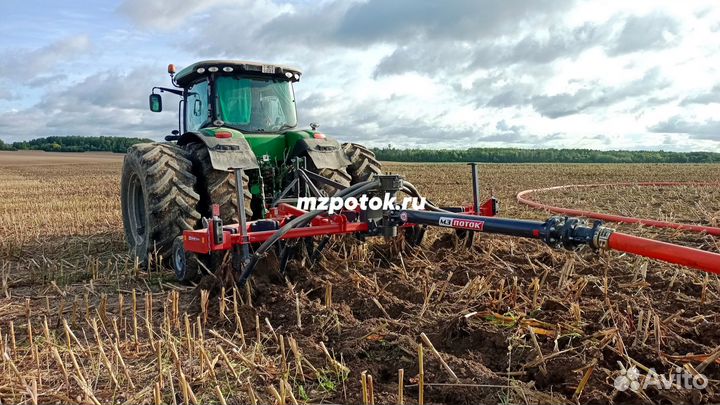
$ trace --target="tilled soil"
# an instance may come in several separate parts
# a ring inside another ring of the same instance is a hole
[[[125,254],[117,194],[120,162],[107,158],[98,163],[53,161],[53,171],[41,166],[0,165],[7,186],[1,189],[0,296],[0,398],[1,402],[144,403],[198,402],[257,403],[363,403],[362,375],[371,376],[375,403],[399,403],[398,370],[404,370],[404,403],[418,403],[420,381],[424,385],[424,403],[720,403],[720,334],[718,324],[720,284],[716,276],[629,255],[607,252],[554,250],[537,241],[478,234],[471,248],[451,231],[431,230],[420,248],[376,239],[363,243],[352,238],[333,239],[316,264],[296,259],[284,275],[278,274],[275,258],[268,257],[252,280],[251,290],[223,292],[211,275],[197,286],[176,284],[168,271],[139,271]],[[482,165],[480,178],[485,197],[491,187],[501,201],[502,216],[541,219],[549,215],[517,204],[513,197],[518,190],[566,184],[620,181],[706,181],[719,167],[711,165]],[[643,190],[607,188],[596,194],[586,190],[535,195],[535,199],[559,205],[713,225],[720,211],[715,189]],[[464,165],[388,165],[387,170],[402,173],[432,200],[445,205],[469,202],[470,176]],[[720,251],[716,237],[622,225],[622,231],[714,251]],[[646,383],[651,368],[661,375],[705,375],[710,382],[701,390],[676,379],[666,388]],[[639,390],[614,385],[626,376],[638,377]],[[423,347],[423,371],[421,379],[418,347]],[[635,366],[639,375],[622,371]],[[431,343],[421,345],[423,333]]]
[[[411,386],[418,374],[417,345],[424,332],[459,379],[455,381],[427,348],[425,370],[426,400],[439,403],[516,402],[566,402],[579,397],[580,402],[641,402],[645,397],[675,402],[719,401],[714,381],[706,390],[657,390],[651,387],[640,393],[617,391],[612,384],[623,366],[651,367],[661,374],[688,363],[697,367],[702,359],[683,360],[683,355],[715,353],[720,343],[716,328],[718,307],[716,279],[703,286],[703,276],[678,268],[666,279],[635,258],[616,258],[587,252],[573,255],[556,252],[534,242],[501,238],[485,239],[468,249],[454,234],[431,234],[431,249],[397,251],[383,244],[335,246],[316,269],[294,269],[287,275],[294,288],[310,301],[303,311],[303,325],[318,325],[298,330],[291,315],[295,297],[282,282],[258,281],[256,303],[277,329],[315,341],[322,340],[340,354],[355,376],[365,370],[375,378],[375,394],[385,402],[396,402],[398,368],[406,370],[406,399],[417,399],[417,388]],[[332,284],[332,307],[324,307],[325,286]],[[712,380],[718,379],[718,367],[713,364],[702,372]],[[362,399],[351,395],[343,400],[354,402]],[[337,327],[325,324],[330,316]],[[578,388],[585,375],[588,381]]]

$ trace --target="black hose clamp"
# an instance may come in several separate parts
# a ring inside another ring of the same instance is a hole
[[[602,226],[602,221],[595,221],[592,227],[588,226],[586,222],[577,218],[556,216],[550,218],[546,223],[546,232],[544,240],[547,244],[553,247],[563,247],[569,250],[576,250],[583,245],[588,245],[595,249],[602,248],[606,248],[608,239],[613,230]]]
[[[596,230],[592,242],[592,247],[598,249],[608,249],[608,242],[610,237],[615,230],[610,228],[599,226]]]

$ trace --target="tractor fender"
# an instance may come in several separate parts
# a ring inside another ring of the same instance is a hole
[[[306,156],[311,160],[315,168],[320,169],[340,169],[346,167],[352,163],[345,154],[339,142],[333,139],[323,138],[325,139],[305,138],[297,141],[293,150],[291,157]]]
[[[238,168],[249,169],[258,169],[257,159],[248,142],[243,137],[221,138],[217,138],[213,136],[205,136],[196,132],[190,132],[182,135],[178,140],[178,145],[182,146],[194,142],[202,142],[207,146],[212,167],[216,170],[227,171]]]

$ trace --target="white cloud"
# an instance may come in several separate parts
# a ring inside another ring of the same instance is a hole
[[[98,135],[161,138],[169,133],[175,121],[169,116],[172,112],[172,95],[166,96],[166,105],[171,111],[165,114],[158,114],[148,111],[147,96],[155,80],[146,74],[149,68],[142,66],[125,74],[112,71],[98,72],[82,80],[56,90],[50,90],[39,103],[25,109],[7,111],[0,115],[0,134],[4,134],[4,140],[9,141],[55,135],[71,135],[94,136]]]
[[[0,80],[18,80],[23,81],[33,79],[42,74],[54,72],[57,68],[68,60],[86,53],[91,50],[91,39],[86,35],[77,35],[54,41],[45,46],[34,49],[7,49],[0,51]]]
[[[83,33],[34,49],[8,51],[0,62],[0,74],[20,81],[0,94],[0,109],[19,111],[0,118],[0,131],[27,134],[12,121],[39,109],[35,124],[46,133],[86,133],[97,119],[106,120],[106,133],[152,132],[161,128],[172,129],[175,121],[168,112],[161,118],[144,111],[149,87],[166,81],[159,68],[141,70],[140,65],[188,64],[203,58],[249,59],[297,65],[306,73],[296,87],[301,123],[320,122],[325,133],[371,145],[467,147],[482,146],[561,147],[699,149],[720,151],[720,139],[714,133],[720,111],[720,8],[714,1],[637,0],[579,1],[401,0],[332,0],[285,3],[275,0],[206,0],[202,2],[159,0],[126,0],[117,8],[125,24],[98,35]],[[85,56],[96,52],[105,64],[80,75],[52,68]],[[11,99],[16,94],[23,94],[25,87],[41,93],[34,108],[18,108]],[[7,67],[27,59],[29,68],[18,74]],[[107,68],[112,60],[117,60],[118,70]]]
[[[218,0],[204,0],[200,1],[192,0],[124,0],[118,8],[118,12],[130,18],[132,22],[143,28],[148,28],[160,30],[168,30],[176,28],[184,23],[188,18],[217,6],[221,6],[231,8],[241,8],[252,3],[248,1]]]

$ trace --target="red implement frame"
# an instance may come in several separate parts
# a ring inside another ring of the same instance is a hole
[[[229,250],[244,243],[242,235],[239,231],[239,224],[223,225],[221,243],[216,243],[215,238],[214,221],[208,221],[208,228],[188,231],[183,231],[184,251],[202,254],[208,254],[214,251]],[[369,224],[365,222],[350,222],[347,215],[341,214],[321,215],[313,219],[308,226],[289,230],[281,239],[297,239],[318,236],[363,233],[369,232]],[[277,207],[271,208],[266,220],[276,220],[280,228],[293,219],[308,212],[282,202]],[[247,232],[249,244],[261,243],[272,237],[276,230],[253,231],[256,221],[247,222]],[[481,205],[479,215],[486,216],[494,216],[496,204],[493,198]],[[456,208],[455,212],[471,215],[475,215],[472,205]],[[359,215],[359,211],[352,211],[344,214]],[[410,227],[416,225],[406,224],[401,227]]]

